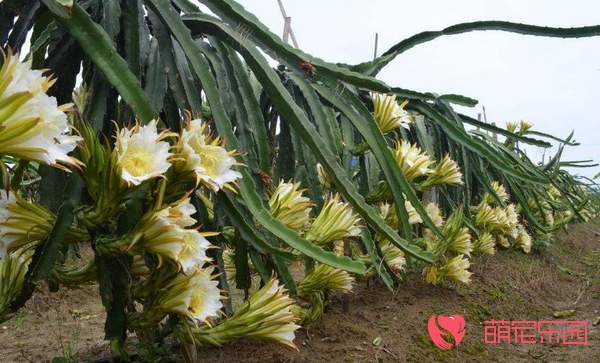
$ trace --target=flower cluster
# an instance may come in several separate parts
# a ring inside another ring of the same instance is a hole
[[[480,203],[471,209],[474,226],[480,231],[479,236],[474,245],[474,250],[479,253],[490,254],[494,254],[494,247],[496,243],[505,248],[511,247],[511,241],[528,254],[531,250],[532,240],[525,227],[520,223],[517,208],[514,204],[500,205],[500,203],[505,204],[509,201],[509,196],[502,184],[492,181],[491,186],[493,193],[485,193]]]

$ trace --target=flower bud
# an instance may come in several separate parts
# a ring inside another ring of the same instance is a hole
[[[309,226],[310,220],[310,214],[313,204],[309,198],[303,196],[304,189],[299,189],[301,183],[286,183],[281,181],[269,201],[269,205],[272,215],[290,228],[299,232],[303,231]]]
[[[463,176],[457,164],[454,160],[450,159],[447,154],[441,161],[439,161],[433,170],[428,176],[427,178],[421,185],[422,188],[427,188],[438,185],[463,185],[462,177]]]
[[[401,126],[408,128],[412,120],[408,112],[403,109],[409,101],[398,104],[395,95],[384,94],[372,92],[372,98],[374,109],[373,116],[382,134],[386,134]]]
[[[307,275],[298,286],[298,296],[308,297],[313,293],[328,290],[337,291],[347,293],[352,291],[352,286],[354,282],[354,278],[346,271],[323,264],[319,264]]]
[[[327,200],[319,214],[313,222],[309,230],[306,235],[306,239],[313,241],[321,246],[337,240],[342,240],[346,238],[357,236],[361,233],[360,219],[353,211],[350,205],[340,200],[340,196],[337,194]]]
[[[473,251],[479,253],[493,255],[495,252],[495,244],[496,242],[492,234],[488,232],[483,232],[479,237],[473,244]]]
[[[407,179],[411,181],[421,176],[427,175],[431,172],[430,167],[433,163],[427,154],[420,149],[416,144],[411,144],[403,140],[400,142],[396,142],[395,147],[392,151],[394,158],[399,165]]]

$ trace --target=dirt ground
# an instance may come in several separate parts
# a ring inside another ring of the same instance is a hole
[[[560,233],[555,244],[542,254],[525,255],[517,251],[500,251],[495,256],[476,257],[472,259],[473,281],[469,286],[431,286],[424,283],[418,272],[408,273],[405,283],[392,293],[377,283],[359,283],[350,297],[350,313],[342,313],[340,302],[334,299],[323,319],[298,332],[296,340],[297,351],[273,344],[243,341],[220,348],[204,348],[198,355],[200,362],[246,362],[397,361],[420,362],[440,361],[507,362],[549,361],[580,362],[600,362],[600,223],[573,225],[567,233]],[[104,316],[96,287],[91,285],[54,294],[38,293],[24,311],[0,327],[0,362],[32,362],[49,361],[57,355],[71,361],[82,361],[89,357],[106,357],[107,345],[102,341]],[[556,319],[555,313],[574,310],[565,320],[588,320],[588,344],[578,346],[553,344],[518,345],[484,345],[482,320],[525,320]],[[463,314],[467,323],[465,338],[455,350],[443,351],[432,344],[427,332],[427,321],[432,314]]]

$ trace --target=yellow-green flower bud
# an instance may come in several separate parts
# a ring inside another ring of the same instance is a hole
[[[336,241],[360,235],[362,227],[360,225],[360,219],[353,211],[350,205],[342,201],[339,195],[337,194],[327,200],[324,205],[319,214],[313,222],[309,230],[306,235],[306,239],[310,240],[320,245],[324,245]]]
[[[435,284],[445,278],[466,284],[470,283],[470,278],[472,274],[469,270],[470,264],[469,260],[462,255],[457,255],[449,260],[443,265],[441,267],[433,266],[428,267],[424,270],[425,274],[425,278],[428,283]]]
[[[431,172],[430,167],[433,163],[430,159],[426,152],[424,152],[415,144],[411,144],[403,140],[400,142],[396,142],[395,147],[392,151],[394,157],[407,179],[411,181],[421,176],[427,175]]]
[[[408,112],[403,109],[409,101],[405,101],[398,105],[395,95],[376,93],[375,92],[371,94],[374,107],[373,116],[382,134],[386,134],[401,126],[408,128],[412,120]]]
[[[439,161],[433,170],[428,176],[427,178],[421,185],[422,188],[427,188],[438,185],[463,185],[462,177],[463,176],[457,164],[454,160],[450,159],[448,155],[445,155],[441,161]]]
[[[495,244],[496,242],[492,234],[488,232],[483,232],[479,237],[473,244],[473,252],[491,255],[495,254]]]
[[[352,287],[355,279],[346,271],[322,264],[319,264],[306,276],[298,286],[298,295],[300,296],[307,297],[316,292],[321,292],[327,290],[332,290],[346,293],[352,291]]]
[[[309,198],[303,196],[304,189],[300,189],[300,183],[286,183],[281,181],[272,195],[269,201],[269,205],[272,215],[290,228],[302,233],[309,225],[310,221],[310,215],[313,205]]]

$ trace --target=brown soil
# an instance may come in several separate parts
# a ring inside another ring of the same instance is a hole
[[[600,224],[590,223],[572,226],[568,232],[559,234],[558,240],[549,250],[539,254],[525,255],[517,251],[502,251],[493,256],[477,257],[472,259],[473,281],[469,286],[432,286],[424,284],[418,272],[408,273],[405,283],[392,293],[377,283],[359,283],[350,299],[350,313],[342,313],[340,301],[334,299],[322,320],[297,333],[298,351],[267,343],[244,341],[217,348],[205,348],[197,355],[202,362],[240,362],[401,361],[418,362],[441,361],[507,362],[532,361],[600,362],[600,327],[597,323],[600,316]],[[0,328],[0,362],[26,361],[37,362],[60,356],[76,361],[91,357],[107,356],[107,347],[102,340],[103,314],[95,286],[86,286],[79,289],[65,291],[55,294],[40,293],[29,303],[24,311]],[[576,314],[565,319],[589,321],[589,344],[580,346],[558,345],[487,345],[483,343],[482,321],[490,319],[521,320],[553,319],[553,313],[574,309]],[[444,351],[434,346],[427,333],[427,320],[433,314],[463,314],[467,322],[465,338],[455,350]]]

